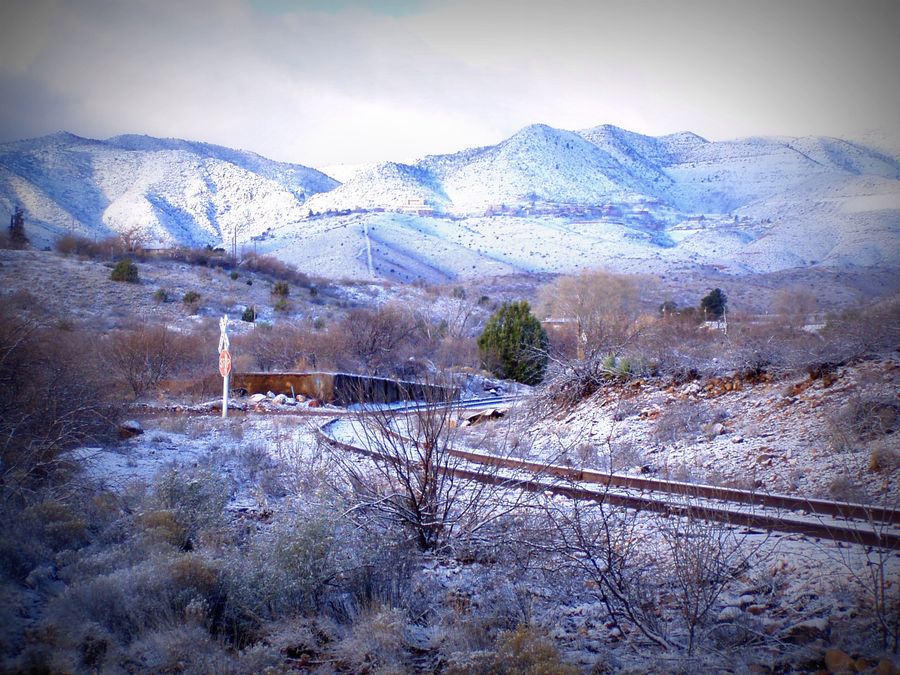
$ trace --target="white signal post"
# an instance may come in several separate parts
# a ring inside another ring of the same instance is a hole
[[[229,387],[230,374],[232,367],[232,363],[229,348],[230,345],[227,333],[228,318],[226,313],[220,321],[219,362],[219,371],[223,379],[222,417],[227,418]]]

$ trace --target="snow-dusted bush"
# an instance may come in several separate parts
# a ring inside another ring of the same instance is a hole
[[[223,511],[231,492],[230,486],[221,473],[200,470],[190,471],[172,469],[161,473],[157,478],[154,495],[157,508],[171,512],[182,534],[181,547],[189,550],[205,534],[211,534],[221,529],[225,523]]]
[[[359,614],[348,628],[345,635],[329,648],[330,655],[337,663],[339,667],[349,672],[404,672],[411,668],[410,646],[406,638],[407,618],[405,612],[396,608],[374,604]]]
[[[112,271],[110,276],[110,280],[131,283],[137,283],[139,280],[139,273],[137,265],[129,258],[124,258],[118,262]]]
[[[468,673],[525,673],[529,674],[550,673],[561,675],[575,675],[581,671],[577,666],[565,663],[553,642],[538,628],[523,624],[515,629],[501,633],[497,639],[493,649],[475,652],[454,654],[447,669],[448,674],[461,675]]]

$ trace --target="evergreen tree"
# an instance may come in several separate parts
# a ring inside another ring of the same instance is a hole
[[[139,279],[139,274],[137,265],[130,258],[125,258],[117,263],[110,276],[111,280],[132,283],[138,283]]]
[[[14,248],[25,248],[29,245],[29,241],[25,232],[24,221],[24,214],[21,208],[16,207],[10,221],[9,232],[10,245]]]
[[[527,384],[537,384],[542,380],[547,362],[547,354],[548,338],[538,319],[532,314],[529,303],[524,301],[509,303],[505,303],[491,316],[478,340],[478,344],[483,364],[498,377],[515,380]]]
[[[727,304],[727,298],[725,293],[719,288],[715,288],[702,299],[700,305],[701,309],[710,320],[717,320],[721,319],[725,312]]]

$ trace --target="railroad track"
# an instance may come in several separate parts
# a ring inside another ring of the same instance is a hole
[[[448,453],[466,464],[444,468],[458,477],[533,492],[547,492],[581,500],[591,500],[629,508],[673,515],[689,516],[736,525],[896,550],[900,550],[900,510],[882,507],[765,493],[647,478],[640,478],[498,456],[466,449],[451,449]],[[353,419],[333,419],[317,429],[319,436],[333,447],[388,461],[401,461],[396,457],[366,446],[364,436],[353,430]]]

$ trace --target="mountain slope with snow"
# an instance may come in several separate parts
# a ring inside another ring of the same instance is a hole
[[[600,266],[626,271],[662,271],[672,266],[703,266],[736,273],[764,272],[806,266],[900,268],[900,158],[887,151],[840,139],[765,137],[712,142],[688,131],[654,138],[606,124],[573,133],[536,123],[497,144],[426,157],[412,164],[385,162],[338,171],[343,183],[308,167],[271,161],[249,152],[189,141],[125,135],[98,142],[64,133],[0,146],[0,209],[24,208],[28,232],[40,246],[69,231],[96,237],[136,229],[155,245],[224,245],[236,234],[238,242],[295,262],[314,273],[345,277],[444,280],[465,276],[527,272],[564,272]]]
[[[496,205],[541,202],[588,205],[616,202],[632,203],[656,198],[659,189],[650,173],[622,163],[610,152],[574,133],[560,130],[544,125],[530,125],[497,145],[450,155],[428,157],[420,162],[438,177],[457,213],[472,213]]]
[[[21,206],[37,240],[50,240],[68,231],[92,236],[137,229],[155,245],[218,245],[236,230],[242,239],[258,235],[276,223],[299,220],[307,213],[303,205],[309,195],[333,188],[339,183],[317,171],[302,166],[275,162],[251,153],[206,144],[141,136],[119,136],[103,142],[63,133],[0,146],[0,204],[9,208]]]

